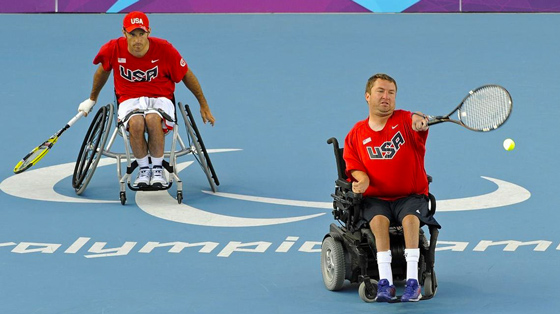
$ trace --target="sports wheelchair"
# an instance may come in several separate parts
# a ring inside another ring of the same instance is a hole
[[[361,299],[366,302],[375,302],[377,291],[377,284],[380,279],[377,264],[375,239],[367,221],[361,217],[361,203],[362,195],[353,193],[351,183],[347,181],[345,170],[346,166],[343,157],[343,148],[339,148],[337,138],[331,138],[326,142],[333,145],[339,178],[335,182],[335,192],[331,195],[333,199],[333,216],[340,224],[331,223],[329,232],[323,239],[321,253],[321,265],[323,280],[327,289],[333,291],[339,290],[343,287],[345,280],[359,284],[358,292]],[[423,287],[422,300],[433,298],[436,293],[438,285],[434,268],[435,260],[435,249],[439,231],[436,226],[429,226],[430,240],[428,241],[422,228],[420,228],[419,241],[420,257],[418,265],[419,283]],[[389,230],[392,256],[392,269],[394,281],[406,281],[406,269],[407,265],[404,255],[405,244],[402,226],[392,223]],[[433,195],[429,194],[430,215],[434,216],[436,208],[436,201]],[[427,178],[431,183],[431,177]]]
[[[179,101],[178,106],[184,121],[188,140],[187,146],[179,135],[179,125],[177,121],[177,110],[174,118],[170,117],[164,113],[160,112],[164,118],[175,123],[174,129],[165,135],[171,134],[172,138],[170,149],[164,152],[164,156],[167,160],[163,160],[163,166],[167,173],[169,182],[168,186],[163,188],[156,188],[149,186],[140,188],[131,185],[131,175],[138,165],[132,154],[128,135],[124,123],[131,115],[127,116],[123,121],[119,121],[113,104],[109,104],[100,108],[94,117],[91,123],[81,146],[76,162],[72,179],[72,185],[78,195],[84,192],[90,181],[102,156],[112,157],[116,159],[120,190],[119,198],[122,205],[126,204],[126,185],[133,191],[167,190],[176,182],[176,198],[179,204],[183,200],[182,181],[177,175],[176,166],[177,157],[189,154],[193,154],[206,176],[212,191],[216,192],[219,181],[197,127],[191,111],[188,105],[182,105]],[[125,153],[110,151],[118,134],[124,139]],[[109,138],[109,130],[112,123],[113,115],[117,125]],[[122,159],[126,160],[126,169],[124,176],[121,167]]]

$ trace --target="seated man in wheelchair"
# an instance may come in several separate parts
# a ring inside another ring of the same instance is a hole
[[[126,15],[123,22],[123,37],[111,40],[102,47],[92,63],[100,64],[94,75],[90,97],[79,105],[78,111],[82,111],[87,115],[95,104],[99,94],[106,82],[112,70],[114,70],[114,84],[118,107],[118,120],[124,122],[130,135],[130,145],[139,167],[138,176],[133,185],[139,188],[151,186],[158,188],[164,188],[169,184],[163,173],[162,163],[164,154],[164,134],[173,128],[175,115],[174,92],[176,83],[182,81],[198,100],[202,117],[204,123],[209,122],[214,125],[215,120],[210,110],[198,80],[179,53],[167,40],[149,37],[151,31],[148,18],[144,13],[135,11]],[[145,132],[149,135],[146,141]]]
[[[390,244],[389,228],[393,223],[402,224],[405,244],[404,254],[406,261],[406,284],[404,293],[401,298],[403,302],[420,300],[422,296],[418,276],[418,264],[420,255],[419,242],[419,228],[424,224],[441,227],[429,213],[428,178],[424,167],[425,145],[428,134],[427,118],[423,114],[400,110],[395,110],[397,87],[396,80],[385,74],[376,74],[369,79],[366,86],[365,97],[369,107],[369,117],[355,125],[346,137],[343,157],[346,164],[346,175],[352,182],[352,192],[362,194],[362,218],[368,222],[375,239],[379,275],[376,302],[388,302],[396,299],[396,290],[394,285],[391,264],[392,258]]]

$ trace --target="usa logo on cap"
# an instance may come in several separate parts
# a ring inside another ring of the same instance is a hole
[[[131,32],[136,29],[141,29],[148,33],[149,29],[149,21],[147,15],[142,12],[138,11],[135,11],[128,13],[125,17],[123,21],[123,26],[126,32],[130,33]]]

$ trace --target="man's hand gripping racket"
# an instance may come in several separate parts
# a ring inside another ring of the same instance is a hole
[[[60,136],[78,120],[84,115],[84,111],[81,111],[75,116],[61,129],[44,142],[35,148],[30,152],[16,165],[14,169],[14,173],[18,174],[28,169],[34,165],[43,158],[57,141]]]
[[[428,125],[432,125],[444,122],[452,122],[462,126],[470,130],[482,132],[486,132],[494,130],[498,128],[506,122],[512,111],[512,99],[510,94],[504,87],[497,85],[485,85],[471,91],[463,100],[452,112],[445,116],[428,116]],[[457,120],[449,118],[457,112]]]

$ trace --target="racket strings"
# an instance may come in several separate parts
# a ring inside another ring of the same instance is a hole
[[[485,131],[496,129],[506,121],[511,111],[512,105],[511,98],[508,92],[504,89],[498,86],[486,86],[472,92],[464,101],[458,113],[459,119],[465,126],[476,130]]]
[[[26,169],[35,163],[43,157],[52,146],[55,143],[53,143],[49,141],[44,142],[44,143],[37,147],[26,156],[23,159],[16,167],[18,169]]]

